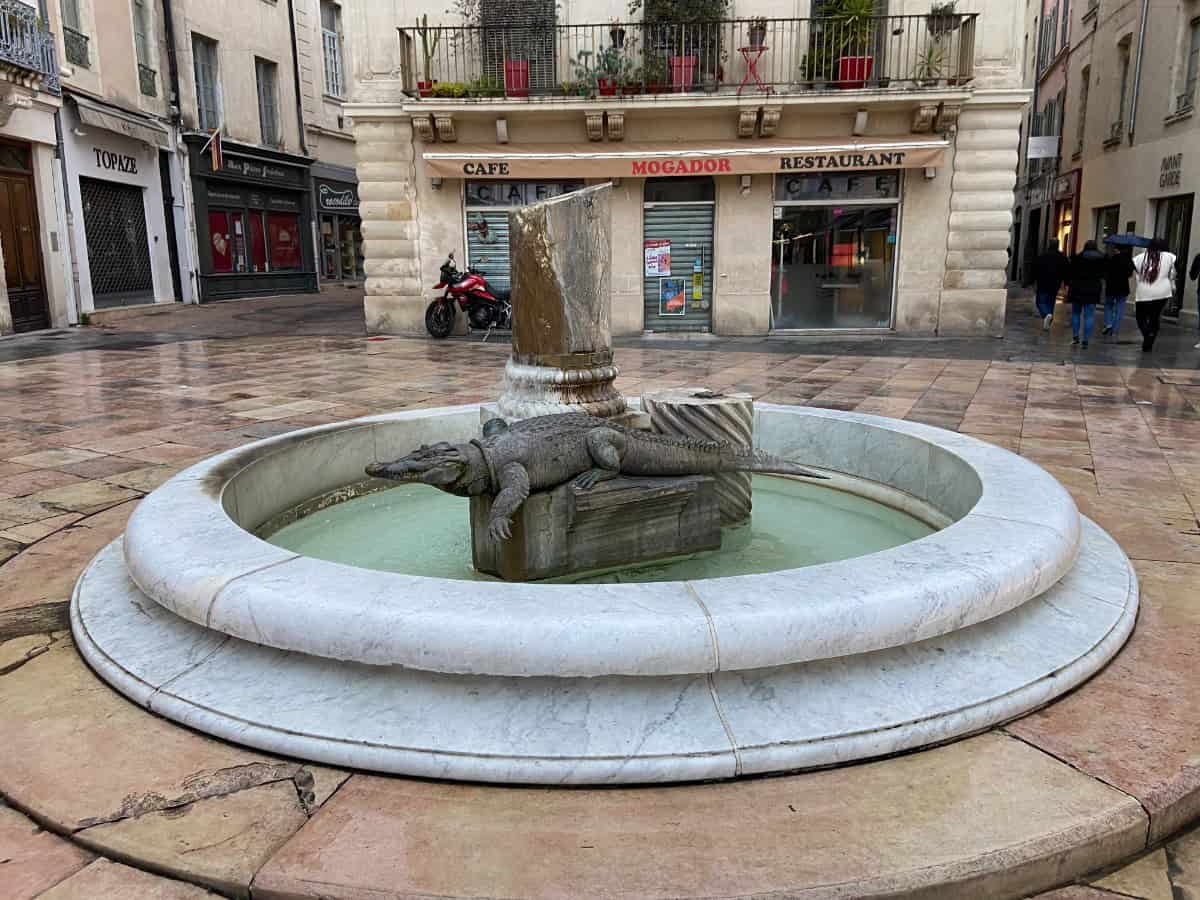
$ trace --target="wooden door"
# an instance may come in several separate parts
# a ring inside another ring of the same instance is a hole
[[[28,331],[49,327],[49,314],[44,282],[36,199],[31,168],[30,148],[6,144],[0,154],[0,230],[9,303],[15,331]]]

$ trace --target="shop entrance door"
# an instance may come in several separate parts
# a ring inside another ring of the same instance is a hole
[[[0,144],[0,239],[2,243],[8,296],[14,329],[19,332],[49,327],[48,305],[44,286],[37,211],[29,147],[12,144]]]
[[[1190,237],[1194,195],[1188,194],[1158,201],[1155,220],[1155,236],[1165,240],[1170,251],[1176,255],[1176,294],[1168,303],[1164,315],[1178,316],[1183,304],[1190,248]]]
[[[669,178],[647,180],[645,190],[643,237],[644,328],[649,331],[668,332],[711,332],[713,279],[713,243],[715,188],[711,178]]]
[[[81,177],[80,186],[94,306],[98,309],[153,302],[154,292],[142,188]]]

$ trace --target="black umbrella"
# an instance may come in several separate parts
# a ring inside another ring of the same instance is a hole
[[[1145,248],[1150,246],[1152,242],[1152,238],[1145,237],[1131,233],[1125,233],[1121,234],[1111,234],[1103,239],[1103,243],[1118,246],[1124,246]]]

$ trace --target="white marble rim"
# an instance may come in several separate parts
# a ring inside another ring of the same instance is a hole
[[[70,604],[71,627],[81,654],[102,678],[133,701],[157,714],[217,737],[273,753],[334,765],[401,775],[473,781],[536,784],[624,784],[684,782],[825,767],[889,755],[953,740],[991,728],[1042,706],[1089,679],[1117,653],[1133,629],[1138,609],[1137,578],[1120,548],[1095,525],[1089,524],[1090,551],[1110,558],[1109,570],[1075,571],[1038,604],[1040,618],[1017,620],[1018,611],[934,642],[946,646],[937,678],[949,684],[962,683],[972,670],[955,671],[972,649],[991,657],[1028,639],[1054,647],[1054,634],[1045,634],[1047,622],[1086,620],[1084,641],[1048,664],[1044,657],[1037,666],[1001,665],[1007,679],[976,702],[960,703],[949,697],[943,706],[904,720],[840,732],[833,726],[816,739],[738,742],[721,710],[723,688],[713,675],[707,676],[714,707],[704,713],[705,720],[720,717],[730,741],[726,748],[690,744],[688,727],[682,727],[677,751],[643,753],[633,740],[630,753],[589,753],[589,739],[550,754],[527,753],[516,743],[506,752],[472,752],[421,744],[422,735],[408,728],[401,731],[402,742],[356,740],[333,734],[314,708],[312,728],[280,724],[277,709],[288,705],[293,695],[291,679],[305,680],[304,668],[328,666],[329,661],[275,651],[216,635],[216,647],[157,679],[139,676],[136,659],[120,659],[104,645],[114,628],[105,613],[119,604],[145,603],[134,588],[97,597],[92,575],[100,567],[122,567],[120,553],[106,547],[79,580]],[[840,661],[843,683],[854,682],[870,693],[884,670],[895,678],[895,658],[887,651]],[[132,619],[144,634],[121,633],[128,646],[153,647],[162,642],[164,629],[199,629],[164,612],[153,617],[140,612]],[[252,716],[229,708],[248,679],[278,694],[279,704],[255,703]],[[459,692],[438,693],[444,716],[469,718],[468,685]],[[514,703],[524,702],[538,690],[521,679],[496,679],[512,685]],[[656,678],[603,679],[635,695]],[[767,728],[796,727],[764,706],[751,712],[768,719]],[[353,681],[388,677],[388,669],[357,669]],[[208,664],[219,653],[225,654],[224,668]],[[1124,584],[1114,584],[1117,567],[1125,570]],[[480,733],[480,743],[496,742],[496,735]],[[838,682],[825,686],[837,702]],[[199,682],[207,699],[198,699],[193,690]],[[612,726],[637,730],[637,723]]]
[[[952,506],[955,522],[937,533],[878,553],[801,569],[697,581],[609,585],[564,585],[465,582],[367,570],[297,555],[261,540],[239,525],[235,516],[253,527],[292,503],[356,479],[367,463],[400,455],[421,441],[462,439],[479,428],[479,404],[393,413],[301,430],[228,451],[182,471],[143,500],[129,522],[124,557],[132,578],[147,596],[186,619],[244,640],[321,657],[445,673],[508,676],[676,675],[772,667],[899,646],[967,627],[1017,607],[1052,587],[1073,565],[1079,545],[1079,515],[1068,493],[1042,468],[994,445],[929,426],[855,413],[758,403],[756,443],[819,467],[840,469],[912,496],[943,511]]]

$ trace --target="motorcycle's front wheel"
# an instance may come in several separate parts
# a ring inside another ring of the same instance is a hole
[[[453,331],[455,316],[454,306],[449,302],[442,300],[434,300],[427,308],[425,315],[425,323],[428,334],[437,339],[447,338]]]

